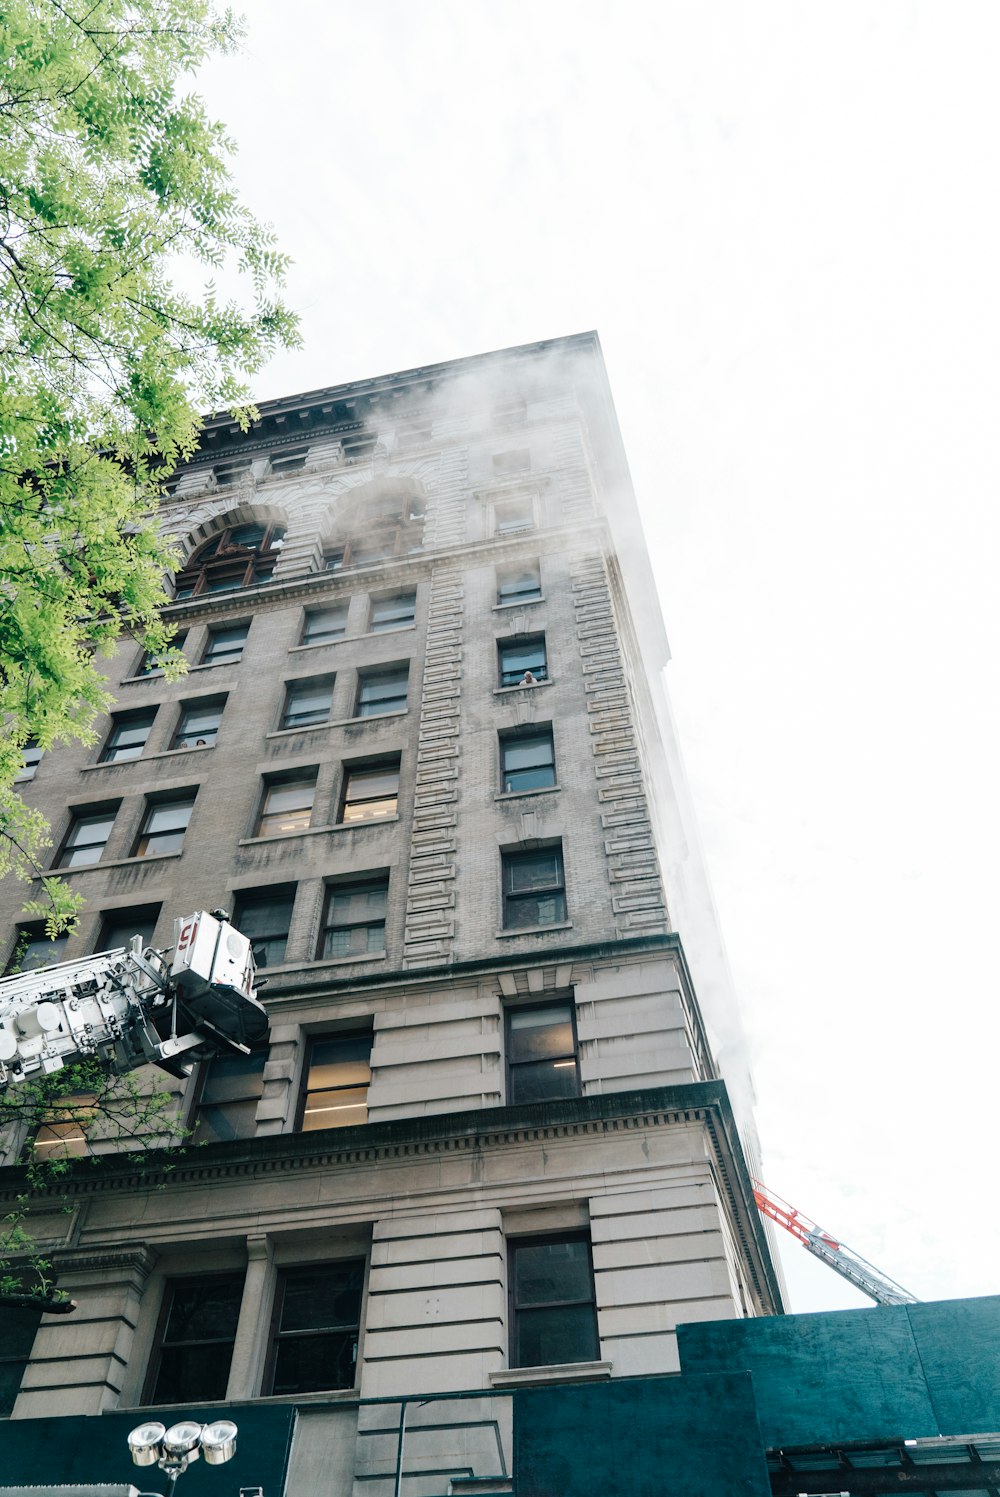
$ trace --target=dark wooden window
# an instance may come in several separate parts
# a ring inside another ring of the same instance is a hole
[[[207,1143],[234,1140],[253,1137],[256,1129],[256,1109],[263,1092],[263,1073],[268,1051],[260,1048],[247,1055],[217,1055],[203,1065],[200,1080],[200,1090],[195,1119],[194,1143]]]
[[[243,1271],[206,1277],[175,1279],[167,1283],[164,1307],[144,1403],[167,1406],[195,1401],[217,1401],[225,1398],[245,1279]]]
[[[191,816],[197,791],[191,790],[170,798],[150,801],[133,853],[135,857],[155,856],[180,850]]]
[[[71,825],[63,846],[58,866],[69,867],[90,866],[100,861],[116,817],[121,802],[117,802],[112,805],[84,808],[74,812]]]
[[[223,696],[198,699],[181,704],[179,720],[171,745],[173,749],[214,746],[216,740],[227,698]]]
[[[367,1122],[367,1094],[371,1079],[370,1057],[372,1044],[371,1031],[356,1032],[313,1037],[309,1042],[298,1125],[302,1132],[361,1124]]]
[[[508,1101],[511,1105],[578,1096],[580,1092],[573,1000],[535,1006],[507,1008],[506,1017],[506,1045],[508,1080]]]
[[[380,953],[385,950],[385,925],[388,889],[388,874],[354,883],[335,884],[328,887],[319,955],[323,958],[341,958]]]
[[[241,623],[209,630],[205,652],[201,664],[212,665],[237,662],[241,659],[249,628],[249,623]]]
[[[527,851],[502,852],[503,874],[503,923],[505,928],[513,929],[558,923],[566,920],[566,907],[562,853],[560,845]]]
[[[599,1357],[594,1286],[590,1244],[585,1233],[529,1239],[510,1242],[511,1319],[512,1325],[511,1365],[517,1367],[540,1366],[595,1360]]]
[[[179,600],[203,594],[233,591],[271,580],[283,542],[285,532],[283,527],[250,522],[228,527],[212,537],[196,550],[175,578],[174,597]]]
[[[260,967],[278,965],[284,961],[296,890],[296,885],[282,885],[253,890],[244,890],[237,893],[232,922],[251,942],[255,963]]]
[[[353,1387],[355,1382],[361,1306],[365,1265],[363,1259],[284,1271],[279,1278],[272,1325],[271,1350],[262,1391],[265,1396],[297,1394]]]
[[[100,756],[100,762],[120,762],[138,758],[145,747],[156,713],[155,707],[119,714],[113,717],[110,731]]]
[[[499,683],[501,687],[529,684],[531,676],[536,682],[547,680],[547,660],[544,634],[498,642],[499,668]]]
[[[110,951],[125,947],[134,936],[141,936],[144,948],[151,945],[155,927],[161,907],[158,903],[135,908],[109,911],[103,916],[96,952]]]
[[[339,820],[342,824],[380,819],[397,814],[400,773],[400,761],[398,755],[394,760],[346,768]]]
[[[551,727],[541,726],[501,734],[500,741],[502,789],[506,794],[554,786],[556,782],[553,733]]]

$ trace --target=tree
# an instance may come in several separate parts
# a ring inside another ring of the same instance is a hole
[[[245,425],[249,416],[247,380],[275,347],[297,342],[295,318],[276,296],[286,264],[269,228],[257,222],[233,191],[225,160],[233,147],[196,97],[180,86],[209,52],[232,50],[241,32],[230,11],[218,16],[205,0],[7,0],[0,13],[0,711],[0,873],[35,874],[48,828],[13,788],[25,744],[92,739],[94,717],[110,704],[94,656],[110,653],[123,631],[138,634],[178,670],[159,611],[173,558],[156,530],[155,501],[167,476],[198,445],[199,410],[230,408]],[[53,931],[71,919],[79,901],[63,884],[44,880],[45,899],[26,906],[45,913]],[[233,277],[244,301],[220,293],[213,276]]]

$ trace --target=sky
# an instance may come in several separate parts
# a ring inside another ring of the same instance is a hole
[[[197,87],[240,146],[233,172],[244,196],[293,258],[287,296],[301,316],[304,347],[275,358],[256,383],[262,399],[594,328],[600,333],[671,640],[670,689],[725,939],[750,1038],[767,1183],[922,1299],[1000,1292],[992,1137],[998,989],[994,935],[1000,839],[1000,626],[993,595],[1000,557],[1000,208],[1000,10],[992,3],[842,0],[837,4],[570,0],[249,0],[244,52],[204,66]],[[870,1303],[789,1239],[783,1257],[794,1311]]]

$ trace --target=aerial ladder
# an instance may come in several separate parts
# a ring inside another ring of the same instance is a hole
[[[200,912],[176,920],[174,945],[163,952],[145,946],[138,935],[122,948],[9,976],[0,981],[0,1099],[6,1089],[82,1060],[95,1060],[111,1074],[121,1075],[151,1062],[177,1077],[189,1075],[195,1062],[217,1053],[245,1054],[268,1033],[268,1015],[256,996],[254,960],[249,940],[228,921],[226,911]]]
[[[899,1305],[917,1303],[917,1298],[784,1200],[757,1181],[753,1181],[755,1201],[761,1213],[777,1223],[792,1235],[810,1252],[880,1305]]]

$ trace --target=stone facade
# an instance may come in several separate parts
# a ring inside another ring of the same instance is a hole
[[[524,1381],[674,1371],[679,1321],[777,1313],[781,1295],[753,1203],[741,1139],[752,1149],[752,1121],[742,1107],[734,1119],[713,1052],[713,1034],[735,1027],[709,904],[691,900],[693,852],[664,844],[686,813],[665,764],[658,671],[666,652],[596,339],[586,335],[271,403],[247,434],[218,418],[162,509],[184,558],[182,596],[171,608],[190,669],[176,681],[142,669],[140,644],[124,642],[107,675],[117,704],[95,747],[45,754],[27,793],[51,820],[56,846],[94,809],[115,815],[100,857],[66,873],[88,902],[65,957],[93,952],[108,921],[153,919],[153,945],[170,945],[174,918],[195,908],[274,909],[265,997],[272,1031],[249,1121],[233,1141],[189,1145],[163,1169],[111,1155],[66,1182],[67,1212],[40,1207],[37,1221],[79,1310],[38,1330],[13,1418],[146,1408],[171,1285],[209,1275],[244,1274],[229,1369],[215,1401],[228,1407],[265,1397],[280,1329],[271,1311],[288,1270],[352,1261],[365,1265],[354,1380],[302,1392],[291,1461],[296,1495],[322,1491],[332,1461],[366,1497],[444,1491],[448,1481],[492,1476],[510,1429],[496,1390]],[[598,1340],[586,1360],[525,1365],[515,1354],[512,1244],[586,1243]],[[344,1037],[369,1048],[370,1073],[344,1105],[351,1127],[301,1130],[314,1043]],[[567,1014],[564,1091],[514,1097],[516,1016]],[[151,806],[191,806],[180,846],[145,844]],[[417,1409],[397,1485],[397,1445],[412,1397],[450,1396],[462,1416],[436,1420]],[[122,715],[149,727],[141,754],[109,759],[107,746]],[[372,815],[351,798],[364,777],[398,774],[398,786]],[[694,935],[703,970],[690,970],[672,906],[707,911]],[[509,772],[512,747],[553,756],[531,785]],[[178,1114],[197,1125],[204,1075],[175,1085]],[[281,826],[275,790],[312,798]],[[21,891],[2,890],[13,951]],[[183,727],[208,713],[215,723],[193,744]],[[16,1192],[20,1170],[9,1164],[0,1187]]]

